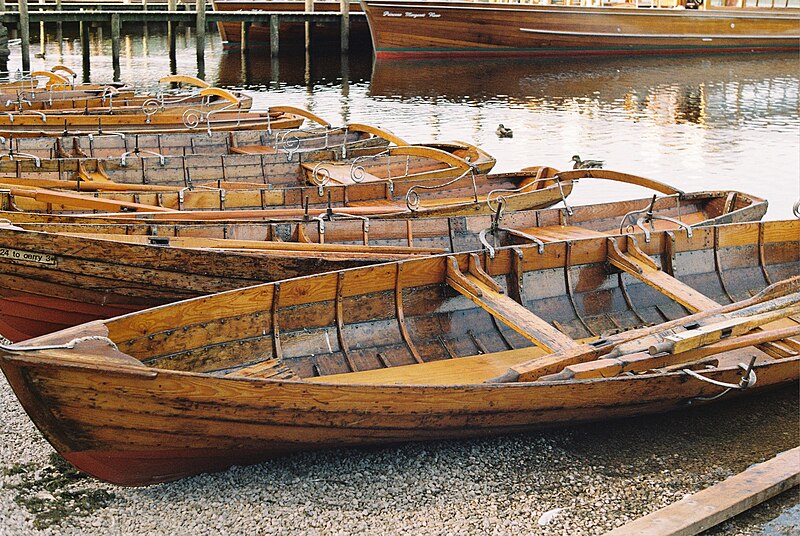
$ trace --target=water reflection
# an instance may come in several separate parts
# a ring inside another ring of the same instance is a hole
[[[381,125],[408,139],[423,141],[434,138],[462,139],[480,145],[498,158],[497,171],[507,171],[534,164],[569,167],[572,154],[605,160],[608,167],[673,183],[684,190],[739,189],[770,199],[769,217],[791,217],[791,205],[800,195],[800,73],[796,54],[703,57],[564,60],[554,61],[512,60],[416,62],[374,62],[369,47],[353,47],[349,56],[340,56],[337,47],[314,47],[311,54],[301,48],[281,47],[280,57],[272,58],[267,49],[223,50],[218,33],[210,31],[204,65],[198,65],[191,28],[153,24],[145,28],[126,24],[123,30],[121,80],[150,85],[170,73],[200,74],[199,66],[211,84],[251,89],[255,108],[284,104],[306,107],[335,124],[362,122]],[[55,32],[45,37],[45,58],[32,58],[33,69],[47,68],[57,62],[79,68],[82,58],[77,25],[64,24],[60,40]],[[109,34],[91,28],[91,73],[82,73],[94,82],[112,79]],[[623,196],[647,194],[614,186],[589,184],[575,190],[574,202],[605,202]],[[494,133],[500,122],[515,130],[515,137],[500,139]],[[13,49],[9,67],[19,68],[19,48]],[[178,52],[170,59],[169,36],[176,41]]]
[[[798,64],[796,55],[776,55],[742,58],[716,57],[601,59],[562,61],[498,60],[462,62],[374,62],[369,96],[384,99],[458,103],[475,105],[505,103],[510,106],[538,110],[576,110],[621,113],[633,122],[648,119],[660,123],[692,123],[706,126],[740,124],[750,121],[798,123]]]

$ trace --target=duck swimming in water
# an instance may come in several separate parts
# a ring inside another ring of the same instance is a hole
[[[590,169],[594,168],[599,169],[603,167],[604,161],[600,160],[591,160],[593,159],[582,160],[579,155],[574,155],[571,160],[574,162],[573,169]]]
[[[496,131],[497,136],[501,138],[512,138],[513,136],[513,131],[509,128],[505,127],[503,124],[499,124],[499,125]]]

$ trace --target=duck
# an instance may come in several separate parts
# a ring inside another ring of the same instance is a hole
[[[513,137],[513,133],[512,129],[506,127],[502,124],[499,124],[498,128],[496,129],[496,133],[498,137],[503,138],[511,138]]]
[[[594,160],[590,159],[582,160],[579,155],[574,155],[571,160],[574,162],[573,169],[592,169],[594,168],[599,169],[603,167],[604,161],[602,160]]]

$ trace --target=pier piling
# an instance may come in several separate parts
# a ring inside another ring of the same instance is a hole
[[[251,22],[244,21],[241,25],[241,35],[240,39],[241,45],[241,51],[243,52],[247,51],[250,47],[249,38],[250,40],[250,32]]]
[[[19,11],[20,23],[19,23],[21,43],[22,69],[24,71],[30,71],[29,26],[29,22],[28,5],[27,0],[19,0]]]
[[[120,81],[120,19],[119,15],[115,13],[111,18],[112,57],[113,81],[116,82]]]
[[[61,21],[56,22],[56,41],[57,39],[60,54],[62,50],[63,30],[63,25]],[[62,4],[61,0],[56,0],[56,10],[61,12],[62,8]],[[59,61],[63,60],[59,57]]]
[[[279,20],[277,15],[270,15],[270,48],[271,56],[277,57],[279,52]]]
[[[83,82],[87,84],[90,80],[90,51],[89,28],[89,23],[81,21],[79,25],[79,29],[81,42],[82,64],[83,76]]]
[[[340,0],[341,18],[341,52],[346,54],[349,50],[350,20],[350,12],[349,14],[350,4],[349,0]]]
[[[205,41],[206,19],[206,0],[196,0],[196,44],[198,63],[200,63],[204,58]]]

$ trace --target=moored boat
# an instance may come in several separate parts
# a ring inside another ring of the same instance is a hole
[[[691,238],[685,230],[653,233],[649,243],[640,237],[597,238],[499,250],[496,255],[457,254],[352,269],[221,293],[80,326],[0,349],[0,366],[21,403],[48,441],[73,465],[101,479],[124,485],[142,485],[261,460],[306,449],[473,437],[665,411],[798,381],[800,221],[738,224],[696,229]]]
[[[51,180],[62,181],[63,188],[108,190],[117,185],[128,185],[133,190],[164,186],[186,188],[218,181],[287,187],[303,184],[351,184],[359,182],[452,177],[459,165],[470,165],[479,173],[488,173],[497,161],[493,157],[474,145],[462,142],[436,142],[412,146],[387,131],[366,125],[351,124],[337,129],[324,124],[322,128],[304,132],[293,130],[260,132],[252,137],[245,137],[243,132],[231,133],[229,137],[195,143],[193,134],[168,134],[169,140],[156,135],[135,135],[97,150],[92,141],[73,136],[73,149],[65,148],[61,137],[50,143],[23,144],[18,141],[0,143],[9,147],[8,155],[0,155],[0,184],[57,187]],[[151,144],[165,142],[178,143],[185,141],[187,145],[164,150]],[[281,107],[282,111],[300,117],[314,115],[300,109]],[[111,152],[115,156],[89,158],[82,148],[84,144],[94,154]],[[153,148],[142,147],[145,142]],[[22,147],[31,147],[27,153]],[[4,179],[1,175],[14,175]],[[450,158],[457,164],[448,163]]]
[[[450,2],[402,0],[362,0],[371,31],[376,57],[381,59],[423,57],[484,56],[524,56],[640,55],[692,53],[797,51],[800,46],[800,8],[764,6],[749,8],[714,6],[701,2],[668,1],[642,5],[637,2],[566,5],[456,1]],[[688,5],[700,5],[700,9],[683,9]]]
[[[202,223],[196,222],[93,223],[88,217],[81,223],[66,223],[77,218],[67,217],[60,223],[30,223],[34,215],[0,213],[0,217],[15,217],[19,223],[0,226],[0,275],[0,334],[14,342],[89,321],[216,291],[341,268],[428,254],[484,249],[493,255],[497,247],[545,242],[627,232],[685,228],[761,219],[767,202],[736,192],[700,192],[661,197],[656,201],[643,199],[604,204],[510,213],[502,216],[476,215],[441,218],[416,218],[405,221],[336,215],[299,221]],[[242,257],[258,255],[262,260]]]

